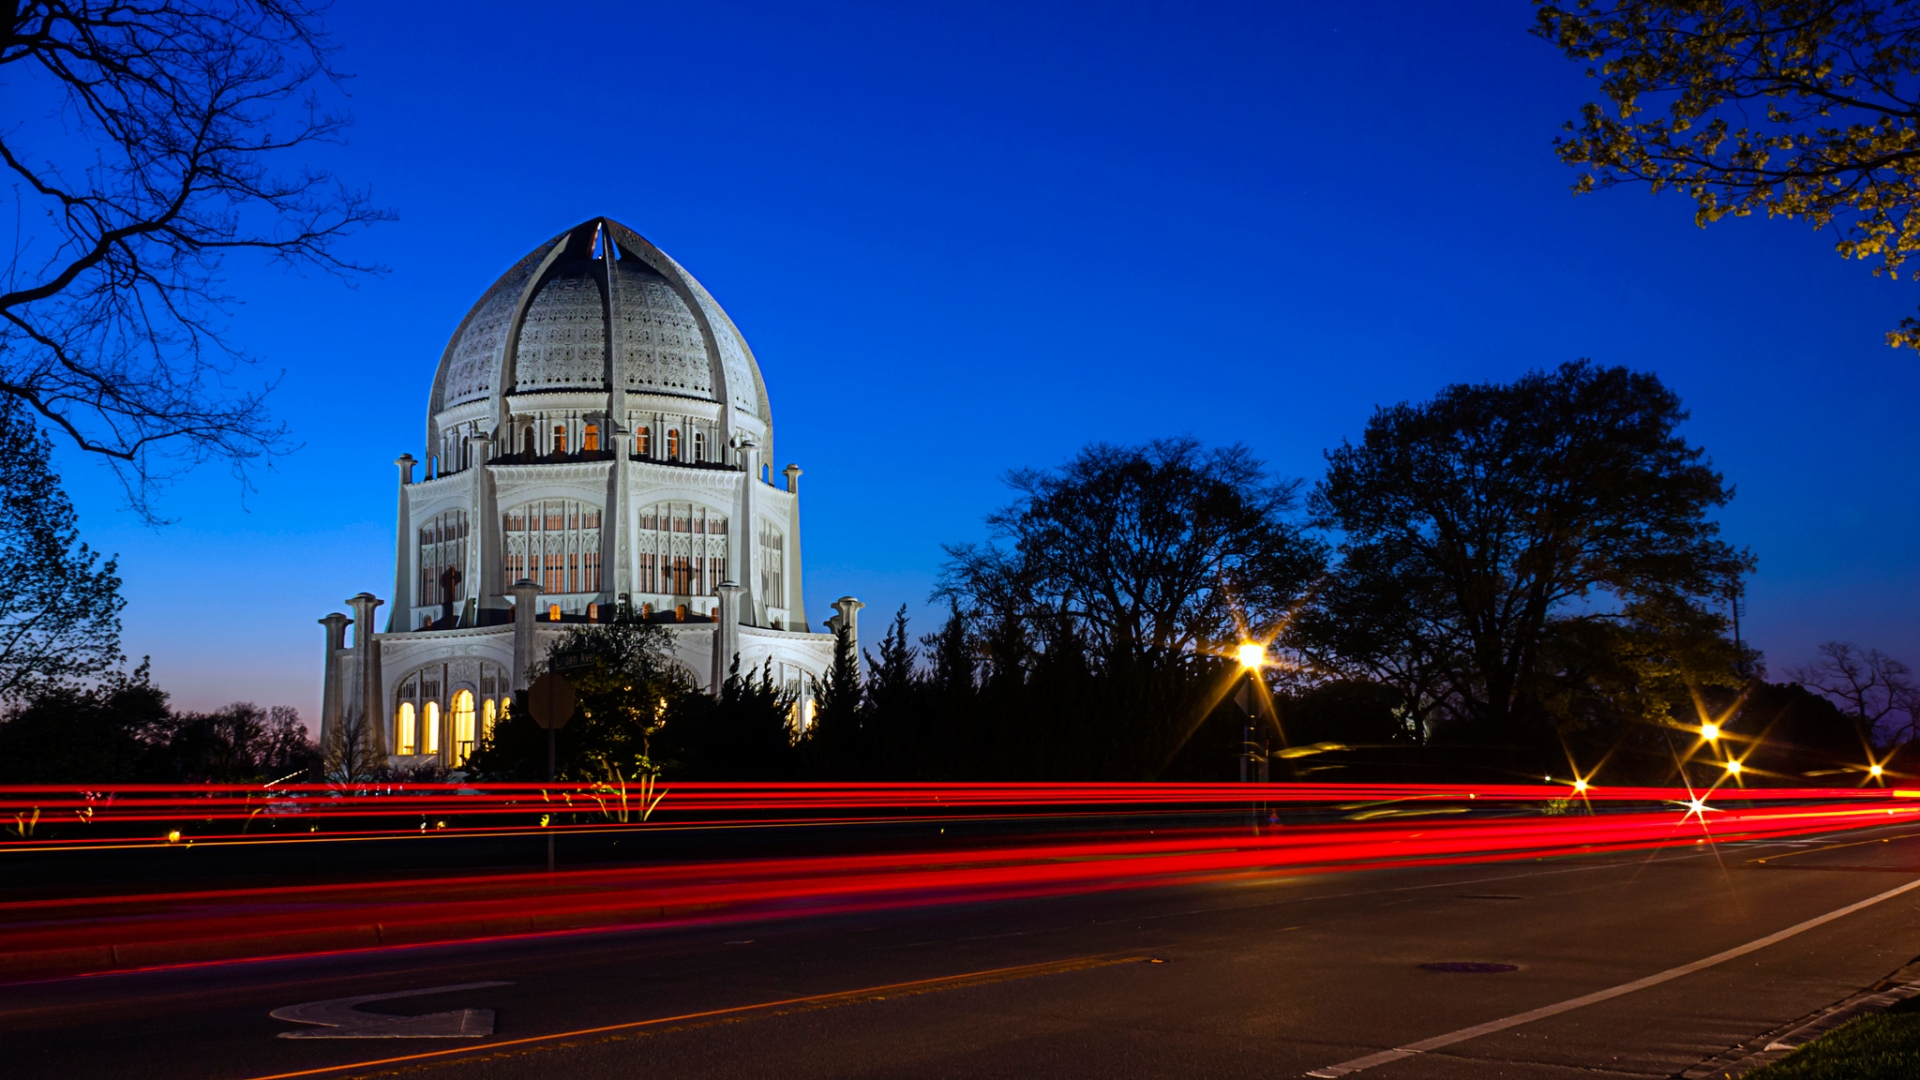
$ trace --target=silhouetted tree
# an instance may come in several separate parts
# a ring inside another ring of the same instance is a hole
[[[1834,703],[1878,742],[1910,742],[1920,733],[1920,687],[1908,665],[1875,649],[1864,650],[1850,642],[1827,642],[1819,647],[1819,660],[1789,672],[1793,680]]]
[[[340,139],[348,120],[323,106],[318,93],[336,79],[318,6],[298,0],[168,0],[139,4],[59,0],[17,0],[0,10],[0,75],[15,106],[0,137],[0,161],[14,179],[6,285],[0,291],[0,394],[27,405],[81,448],[111,461],[134,508],[151,517],[147,491],[168,473],[161,463],[224,460],[238,470],[281,445],[282,429],[267,418],[260,391],[234,391],[232,375],[244,356],[223,338],[225,256],[236,251],[344,276],[372,269],[340,255],[337,242],[361,226],[390,217],[313,165],[309,150]]]
[[[548,670],[555,656],[590,657],[591,664],[564,672],[578,694],[575,713],[554,736],[556,778],[579,782],[600,781],[612,776],[632,779],[655,770],[650,744],[655,733],[670,720],[677,702],[698,692],[687,673],[672,660],[670,634],[662,625],[623,615],[611,623],[569,625],[551,645],[535,674]],[[476,778],[492,780],[545,780],[548,734],[534,722],[524,694],[517,694],[512,709],[481,738],[465,767]]]
[[[709,780],[781,780],[794,778],[798,764],[795,725],[796,691],[774,682],[771,658],[759,670],[742,673],[737,655],[718,696],[692,693],[671,700],[665,723],[655,738],[656,756],[668,777]]]
[[[123,663],[119,640],[121,599],[115,558],[104,561],[79,539],[75,512],[50,465],[50,442],[37,430],[18,400],[0,396],[0,564],[6,568],[0,574],[0,703],[13,702],[57,687],[74,686],[103,676]]]
[[[165,782],[244,784],[274,782],[292,777],[304,781],[320,767],[320,749],[312,742],[296,710],[283,705],[264,710],[249,702],[237,702],[215,712],[171,714],[148,724],[142,735],[150,747],[143,779]]]
[[[1751,556],[1722,542],[1709,512],[1731,498],[1721,478],[1676,432],[1687,413],[1655,376],[1580,362],[1524,376],[1512,384],[1451,385],[1430,402],[1380,409],[1360,442],[1328,452],[1329,471],[1312,496],[1316,519],[1342,533],[1341,561],[1318,609],[1297,623],[1295,644],[1329,670],[1386,683],[1405,695],[1415,712],[1471,723],[1501,741],[1551,743],[1551,725],[1665,719],[1692,686],[1740,686],[1739,661],[1720,613],[1754,563]]]
[[[1281,623],[1322,568],[1324,551],[1293,519],[1299,482],[1274,480],[1244,446],[1207,449],[1188,437],[1124,447],[1096,443],[1056,470],[1021,470],[1008,476],[1018,500],[988,518],[996,544],[950,546],[938,594],[959,606],[984,648],[986,664],[979,691],[979,745],[1000,767],[1056,775],[1143,777],[1158,774],[1207,710],[1223,668],[1208,654]]]
[[[833,663],[814,689],[815,710],[812,724],[805,736],[804,752],[811,771],[818,776],[837,778],[858,778],[864,771],[862,727],[863,700],[858,655],[849,625],[836,623]]]
[[[91,687],[45,686],[0,724],[0,783],[129,782],[148,778],[153,770],[150,731],[170,721],[166,694],[151,683],[145,662],[130,674],[112,673]]]

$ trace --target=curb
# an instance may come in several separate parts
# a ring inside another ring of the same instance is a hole
[[[1900,1002],[1920,995],[1920,957],[1871,987],[1748,1041],[1675,1075],[1675,1080],[1735,1080],[1787,1056],[1802,1046],[1858,1017],[1881,1012]]]

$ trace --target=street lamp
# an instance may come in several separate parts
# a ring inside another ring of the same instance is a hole
[[[1239,765],[1239,780],[1244,783],[1254,779],[1254,717],[1256,706],[1254,699],[1254,683],[1266,661],[1266,649],[1261,643],[1249,641],[1238,645],[1235,654],[1242,672],[1242,681],[1236,699],[1243,712],[1243,737]]]
[[[1703,739],[1710,743],[1715,742],[1721,735],[1721,727],[1716,723],[1710,721],[1703,723],[1700,732]]]

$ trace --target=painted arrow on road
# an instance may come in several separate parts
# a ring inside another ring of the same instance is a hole
[[[273,1010],[270,1015],[275,1019],[319,1026],[315,1029],[279,1032],[280,1039],[391,1038],[481,1038],[493,1034],[495,1012],[490,1009],[463,1009],[413,1016],[361,1012],[356,1007],[364,1003],[507,985],[510,982],[490,981],[432,987],[393,993],[364,995],[302,1003]]]

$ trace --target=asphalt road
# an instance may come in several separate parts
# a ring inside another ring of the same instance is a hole
[[[1651,854],[1360,872],[839,916],[437,947],[0,986],[0,1077],[256,1078],[382,1061],[313,1076],[406,1075],[454,1078],[691,1078],[1293,1077],[1671,971],[1920,880],[1920,830],[1904,827],[1796,842],[1707,847]],[[1670,1076],[1869,986],[1920,955],[1920,887],[1737,956],[1633,991],[1355,1072],[1363,1078]],[[495,1034],[486,1038],[280,1039],[277,1033],[317,1028],[270,1018],[271,1010],[314,1001],[488,981],[498,985],[366,1003],[367,1012],[415,1015],[467,1008],[495,1010]],[[1433,972],[1423,963],[1512,964],[1508,972]]]

